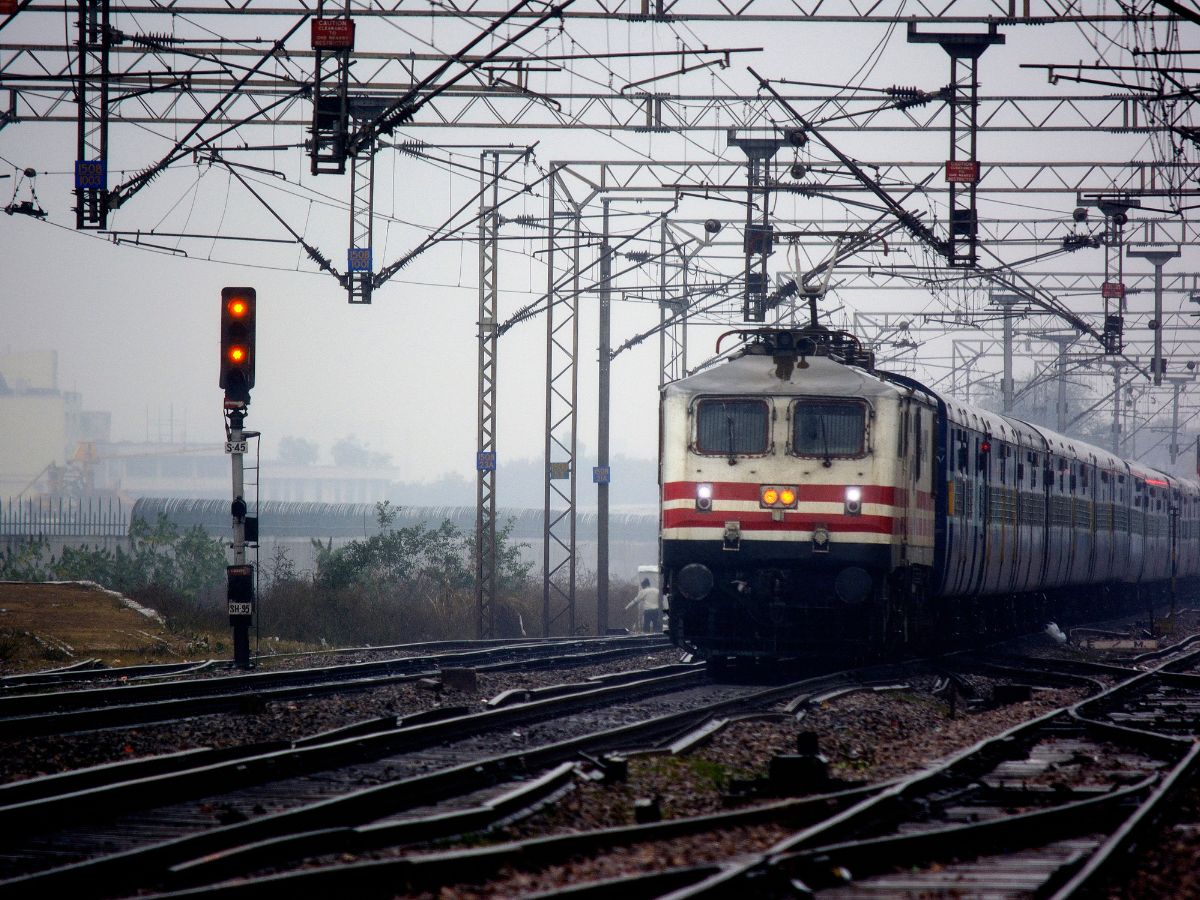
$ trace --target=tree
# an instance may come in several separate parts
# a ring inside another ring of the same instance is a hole
[[[225,549],[222,541],[208,537],[199,525],[181,533],[162,513],[154,524],[136,518],[130,523],[129,548],[65,547],[59,557],[44,558],[45,544],[29,544],[15,552],[8,550],[0,561],[0,578],[29,581],[60,580],[88,580],[126,595],[153,585],[176,593],[194,602],[208,591],[221,586],[225,573]]]
[[[376,468],[389,466],[391,458],[390,454],[377,453],[370,450],[368,445],[359,440],[354,434],[337,441],[332,448],[332,454],[335,464],[340,467],[357,468]]]
[[[280,441],[278,454],[281,462],[293,465],[306,466],[316,464],[319,453],[319,448],[317,444],[301,437],[285,436]]]

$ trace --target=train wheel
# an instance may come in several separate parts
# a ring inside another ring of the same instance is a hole
[[[710,656],[705,661],[707,674],[713,679],[718,681],[728,679],[730,670],[730,659],[726,656],[721,655],[717,656]]]

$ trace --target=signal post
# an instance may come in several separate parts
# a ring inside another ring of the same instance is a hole
[[[253,567],[246,561],[247,517],[244,482],[244,462],[248,433],[243,429],[254,381],[256,292],[253,288],[226,287],[222,290],[220,386],[225,390],[224,410],[227,421],[225,450],[232,458],[232,493],[231,512],[233,532],[233,564],[227,567],[227,598],[229,619],[233,632],[234,661],[237,668],[250,669],[249,629],[255,612],[255,581]]]

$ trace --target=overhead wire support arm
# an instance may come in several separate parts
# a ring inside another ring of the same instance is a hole
[[[497,328],[497,335],[501,336],[513,327],[538,315],[547,311],[554,302],[549,293],[544,293],[535,300],[514,312],[508,319]],[[643,226],[633,233],[625,236],[609,251],[615,256],[622,247],[633,241],[659,221],[661,217],[656,216],[648,224]],[[656,254],[627,268],[611,274],[614,278],[636,269],[643,263],[656,261],[660,256]],[[587,264],[578,274],[583,276],[599,266],[598,260]],[[594,289],[594,285],[587,289]],[[556,288],[561,286],[556,284]]]
[[[378,288],[423,252],[449,236],[444,233],[457,216],[473,204],[477,203],[486,191],[486,186],[469,198],[439,226],[432,231],[418,246],[381,270],[373,279],[373,288]],[[548,173],[529,183],[497,204],[497,209],[513,199],[527,193],[551,176]],[[529,146],[526,150],[515,157],[497,176],[497,181],[504,178],[517,164],[530,158],[536,145]],[[460,227],[465,228],[477,223],[483,213],[477,213]]]
[[[815,276],[826,273],[826,281],[836,265],[854,256],[864,248],[878,241],[883,242],[886,250],[886,237],[900,228],[904,227],[902,223],[896,222],[877,231],[870,230],[879,226],[887,212],[877,218],[860,234],[847,238],[844,244],[839,245],[829,258],[815,266],[801,277],[800,282],[805,285]],[[781,301],[797,294],[800,289],[795,280],[790,279],[765,298],[764,305],[767,310],[776,308]],[[932,174],[907,193],[905,198],[914,191],[924,186],[933,176]]]
[[[1105,337],[1086,320],[1062,306],[1054,297],[1043,297],[1040,289],[1031,283],[1022,275],[998,259],[999,265],[996,269],[979,269],[979,274],[994,284],[1014,293],[1033,304],[1058,316],[1080,332],[1088,334],[1103,346]],[[1150,380],[1151,374],[1123,353],[1119,356],[1139,374]],[[995,256],[989,249],[990,255]]]
[[[873,179],[855,162],[829,141],[764,78],[752,67],[747,69],[759,83],[760,88],[767,90],[781,107],[799,123],[806,133],[810,134],[845,166],[857,180],[880,200],[891,214],[915,237],[944,255],[949,251],[947,243],[938,238],[929,227],[923,224],[916,215],[908,211]]]
[[[1190,9],[1181,3],[1174,0],[1153,0],[1154,3],[1161,6],[1180,17],[1195,24],[1200,24],[1200,11],[1194,9]]]
[[[640,333],[633,335],[611,351],[610,358],[614,359],[623,352],[637,346],[649,338],[667,328],[685,321],[693,315],[708,312],[729,301],[729,293],[722,294],[720,300],[703,308],[695,309],[698,301],[734,288],[742,276],[738,274],[727,277],[723,282],[718,282],[708,285],[703,289],[696,289],[694,299],[684,307],[669,318]]]
[[[867,189],[872,192],[912,235],[946,257],[949,245],[940,239],[913,214],[909,212],[859,166],[829,141],[817,130],[761,76],[752,67],[748,69],[758,81],[761,88],[769,92],[782,107],[810,134],[839,159]],[[1103,343],[1102,335],[1089,323],[1061,305],[1052,297],[1042,297],[1038,289],[1001,261],[999,269],[976,269],[978,273],[990,281],[1016,293],[1038,306],[1058,315],[1074,327]],[[1130,361],[1139,372],[1149,377],[1146,372]],[[1002,274],[1001,269],[1008,270],[1008,275]]]
[[[561,18],[563,11],[575,1],[567,0],[551,7],[514,36],[506,39],[498,46],[481,57],[466,64],[458,74],[421,96],[422,91],[430,88],[438,78],[476,46],[497,31],[501,26],[518,15],[535,0],[522,0],[515,7],[493,22],[456,54],[449,58],[430,74],[408,90],[372,121],[364,125],[347,141],[346,154],[350,157],[383,135],[389,134],[398,126],[411,120],[423,106],[499,55],[552,18]]]
[[[346,276],[336,270],[327,258],[311,245],[274,210],[271,206],[242,176],[234,167],[218,156],[213,158],[222,164],[264,207],[293,237],[297,243],[301,245],[311,259],[324,271],[332,275],[345,286]]]
[[[108,206],[113,209],[118,208],[173,163],[194,151],[186,144],[233,99],[240,95],[243,86],[284,47],[286,43],[311,16],[304,14],[283,36],[273,43],[270,49],[220,98],[216,104],[201,117],[160,161],[108,193]]]
[[[620,88],[619,93],[624,95],[626,91],[657,81],[689,73],[698,70],[720,65],[722,69],[730,67],[730,55],[732,51],[726,50],[723,54],[723,58],[699,62],[689,66],[685,65],[674,71],[649,77],[636,81],[627,83]],[[764,48],[751,48],[756,51],[760,51]]]

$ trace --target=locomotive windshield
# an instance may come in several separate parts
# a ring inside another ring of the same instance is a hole
[[[861,402],[829,400],[810,401],[806,400],[795,403],[793,414],[792,452],[797,456],[825,458],[862,456],[864,450],[866,408]]]
[[[697,434],[696,445],[699,453],[711,455],[749,455],[766,453],[769,445],[769,411],[765,401],[750,399],[722,399],[700,399],[697,408]]]

